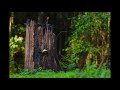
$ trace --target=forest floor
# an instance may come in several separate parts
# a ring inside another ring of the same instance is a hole
[[[74,70],[65,72],[64,71],[56,72],[49,70],[45,70],[41,71],[37,72],[39,71],[32,73],[34,72],[24,71],[18,74],[10,74],[10,76],[8,77],[13,78],[110,78],[111,77],[111,73],[109,69],[107,70],[98,70],[100,71],[96,70],[91,70],[81,71],[78,69]]]

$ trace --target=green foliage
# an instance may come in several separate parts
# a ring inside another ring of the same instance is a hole
[[[12,31],[12,35],[10,35],[14,37],[16,35],[20,37],[24,37],[25,35],[25,31],[26,31],[24,26],[20,24],[16,25],[15,25],[14,29]]]
[[[15,65],[16,64],[15,60],[13,56],[16,52],[20,51],[20,52],[24,53],[24,48],[25,50],[24,45],[24,38],[22,37],[18,37],[16,34],[14,37],[10,37],[9,44],[9,51],[10,61],[9,65],[10,63],[10,72],[15,72],[14,64]],[[24,60],[24,59],[23,58],[23,60]],[[20,61],[19,60],[19,62],[20,62]],[[22,62],[22,61],[21,60],[21,62]]]
[[[25,33],[25,27],[21,26],[23,25],[17,24],[19,25],[15,25],[14,30],[12,30],[11,34],[12,32],[12,34],[9,40],[9,48],[10,46],[9,52],[11,53],[15,51],[16,50],[20,49],[24,50],[24,43],[25,39],[22,37]]]
[[[86,12],[82,15],[79,15],[74,17],[72,23],[73,21],[74,29],[75,29],[72,34],[69,38],[67,42],[68,42],[68,47],[63,50],[67,53],[66,54],[61,60],[61,66],[67,68],[69,70],[76,67],[76,65],[80,60],[80,59],[84,54],[84,53],[88,52],[92,52],[91,53],[94,59],[95,59],[97,53],[100,53],[101,47],[97,47],[97,41],[95,40],[99,39],[98,37],[99,33],[98,35],[101,26],[105,27],[104,28],[108,33],[109,35],[110,31],[110,28],[108,22],[109,20],[110,22],[110,12]],[[67,65],[66,63],[67,61]],[[72,68],[69,68],[70,67]]]
[[[21,26],[23,25],[18,24],[16,27],[18,28],[18,33],[20,34],[24,34],[25,32],[25,27]]]
[[[79,15],[75,17],[73,18],[75,18],[74,21],[75,27],[75,31],[72,33],[79,35],[79,33],[84,34],[82,33],[87,33],[91,34],[92,33],[96,33],[97,30],[99,30],[99,28],[101,25],[104,26],[105,30],[110,30],[108,26],[108,20],[110,20],[110,14],[112,13],[108,12],[85,12],[85,14],[81,16]]]
[[[111,77],[111,73],[109,69],[106,69],[103,65],[103,67],[99,69],[98,70],[94,64],[86,67],[84,68],[86,69],[82,70],[76,69],[71,71],[63,72],[65,71],[56,72],[49,70],[43,70],[39,72],[36,71],[35,73],[31,73],[31,71],[27,69],[23,71],[19,74],[10,74],[10,78],[109,78]]]
[[[15,37],[11,37],[9,41],[9,48],[10,46],[9,51],[10,55],[11,54],[15,52],[16,51],[22,49],[20,50],[24,50],[24,41],[23,43],[24,39],[23,37],[18,37],[16,34]]]
[[[95,64],[95,62],[91,63],[93,64],[87,63],[84,68],[84,69],[81,74],[81,77],[86,78],[86,77],[89,78],[110,78],[111,77],[111,73],[110,69],[107,69],[105,65],[102,65],[101,68],[97,68]]]
[[[10,63],[9,62],[10,66],[10,72],[15,72],[15,65],[17,65],[17,62],[16,62],[14,57],[13,57],[15,53],[20,52],[22,54],[24,54],[24,51],[25,47],[24,49],[25,42],[24,44],[25,40],[24,38],[25,34],[25,27],[22,26],[24,25],[18,24],[16,25],[14,25],[14,27],[11,32],[11,34],[9,40],[9,49]],[[20,64],[21,63],[23,63],[24,57],[23,60],[20,61],[19,59]]]

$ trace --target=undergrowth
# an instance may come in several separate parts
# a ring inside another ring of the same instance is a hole
[[[110,69],[106,69],[105,67],[98,68],[100,69],[98,69],[94,67],[96,66],[92,65],[88,67],[84,67],[86,68],[83,70],[76,69],[74,70],[63,72],[65,71],[55,72],[51,70],[37,70],[35,69],[31,71],[32,70],[27,70],[27,69],[22,71],[21,73],[17,74],[10,74],[10,78],[109,78],[111,77],[111,73]]]

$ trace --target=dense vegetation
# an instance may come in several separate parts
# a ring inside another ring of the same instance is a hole
[[[99,70],[95,68],[95,66],[93,65],[91,66],[87,66],[87,67],[84,71],[79,69],[71,70],[66,72],[62,71],[58,72],[55,72],[51,70],[42,70],[40,69],[32,71],[28,70],[21,71],[21,73],[17,74],[12,74],[11,73],[10,78],[109,78],[111,77],[111,73],[109,69],[104,68],[100,68]]]
[[[102,65],[104,61],[107,65],[109,63],[107,63],[110,59],[110,57],[106,55],[110,55],[110,28],[109,23],[110,17],[110,13],[103,13],[97,12],[91,13],[87,12],[83,14],[85,15],[79,15],[75,17],[74,16],[74,21],[75,29],[72,34],[69,38],[68,40],[68,44],[69,44],[67,48],[65,48],[65,50],[67,53],[63,58],[63,60],[68,61],[66,64],[67,65],[62,65],[66,67],[75,68],[77,63],[78,64],[81,69],[85,64],[86,63],[95,61],[97,66]]]
[[[41,68],[32,70],[28,70],[24,69],[24,60],[25,40],[25,26],[17,23],[17,25],[14,24],[10,25],[12,28],[10,31],[10,38],[9,42],[10,47],[9,51],[10,55],[10,78],[110,78],[111,76],[110,63],[111,65],[110,58],[111,53],[110,46],[110,35],[111,31],[110,27],[111,13],[109,12],[82,12],[78,13],[76,12],[73,17],[68,17],[67,13],[58,13],[55,18],[60,18],[57,21],[60,19],[61,21],[65,19],[66,20],[71,20],[71,25],[68,27],[72,27],[72,30],[68,36],[64,46],[62,49],[63,54],[61,54],[60,59],[60,65],[63,71],[55,72],[51,70],[44,70]],[[24,18],[25,20],[25,16],[23,14]],[[57,27],[60,25],[56,25]],[[60,32],[61,30],[58,29]],[[13,16],[13,14],[10,15]],[[17,73],[16,71],[17,68]],[[18,71],[19,68],[19,73]]]

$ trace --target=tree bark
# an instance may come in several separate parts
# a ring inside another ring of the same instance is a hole
[[[28,20],[26,28],[26,35],[25,48],[25,62],[24,67],[27,69],[33,69],[34,67],[33,57],[33,53],[34,47],[33,48],[34,44],[34,35],[35,25],[33,21],[29,22]]]
[[[25,57],[25,68],[29,68],[30,69],[42,67],[44,69],[51,69],[56,71],[61,70],[60,65],[59,67],[59,62],[57,54],[56,43],[56,36],[53,32],[52,27],[50,24],[49,26],[45,25],[46,26],[42,25],[37,27],[37,26],[34,21],[33,23],[32,21],[29,23],[27,23],[26,30],[26,43],[25,50],[26,52]]]
[[[11,31],[14,26],[14,12],[12,12],[10,13],[9,24],[9,36],[11,36]]]

